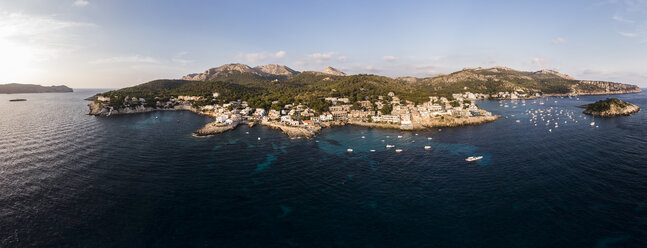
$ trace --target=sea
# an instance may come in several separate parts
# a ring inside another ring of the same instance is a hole
[[[81,89],[71,93],[0,95],[0,247],[647,247],[647,93],[612,96],[639,105],[643,110],[633,115],[614,118],[594,118],[584,115],[578,107],[610,96],[555,97],[521,101],[477,101],[478,106],[502,117],[497,121],[480,125],[419,131],[405,131],[348,126],[325,129],[313,139],[292,139],[276,130],[260,126],[240,126],[232,131],[209,137],[194,137],[191,133],[209,122],[210,118],[185,111],[160,111],[140,114],[104,117],[89,116],[86,98],[105,89]],[[466,162],[468,156],[484,156],[480,161]],[[9,102],[14,98],[26,98],[25,102]]]

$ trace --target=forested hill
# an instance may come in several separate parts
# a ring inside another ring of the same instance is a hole
[[[28,93],[42,93],[63,92],[73,92],[73,89],[63,85],[57,86],[45,86],[30,84],[19,84],[14,83],[10,84],[0,84],[0,94],[5,94]]]
[[[595,94],[640,92],[638,86],[608,82],[577,80],[569,76],[553,71],[546,70],[534,72],[525,72],[503,67],[466,69],[454,73],[427,78],[393,78],[376,75],[347,75],[330,67],[321,72],[308,71],[304,72],[297,72],[285,66],[271,65],[255,67],[239,64],[229,64],[207,70],[203,73],[186,75],[183,80],[157,80],[131,87],[103,93],[104,96],[141,97],[150,100],[167,98],[173,96],[186,95],[210,97],[214,92],[220,93],[218,100],[222,102],[241,99],[252,103],[256,106],[265,107],[270,106],[272,101],[290,103],[302,101],[312,102],[328,96],[339,97],[347,97],[352,101],[377,98],[393,92],[402,99],[420,103],[428,100],[430,95],[449,96],[453,93],[462,93],[467,92],[487,94],[494,94],[498,92],[522,92],[526,94]]]

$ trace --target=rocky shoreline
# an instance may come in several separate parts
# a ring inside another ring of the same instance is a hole
[[[304,138],[311,138],[315,136],[321,129],[321,127],[314,126],[310,129],[301,127],[295,127],[277,124],[267,121],[266,122],[265,120],[261,122],[262,125],[281,130],[282,132],[286,134],[291,138],[303,137]]]
[[[374,123],[355,121],[332,121],[322,123],[322,126],[314,126],[306,128],[302,127],[289,126],[264,120],[258,123],[264,126],[280,130],[292,138],[312,138],[323,128],[328,128],[337,126],[352,125],[374,128],[396,129],[405,131],[416,130],[422,130],[437,127],[454,127],[468,125],[473,125],[491,122],[497,120],[500,116],[474,116],[476,117],[460,118],[451,117],[443,118],[436,118],[414,125],[410,128],[406,128],[399,124],[379,123]],[[118,115],[144,113],[156,111],[173,111],[180,110],[191,111],[200,114],[200,112],[189,106],[176,106],[170,109],[164,109],[139,106],[132,108],[125,108],[117,110],[111,110],[93,102],[88,105],[90,109],[90,115],[103,116]],[[257,122],[237,122],[227,125],[220,124],[214,121],[197,130],[193,134],[196,136],[206,136],[215,135],[235,129],[239,124],[250,124],[251,127]]]

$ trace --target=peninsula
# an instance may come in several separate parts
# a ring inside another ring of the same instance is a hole
[[[30,93],[48,93],[69,92],[73,92],[73,89],[68,87],[64,85],[56,86],[44,86],[32,84],[22,84],[12,83],[10,84],[0,84],[0,94],[7,94]]]
[[[620,100],[616,98],[608,98],[605,100],[601,100],[594,103],[582,106],[586,108],[583,113],[595,116],[602,117],[626,116],[637,112],[641,109],[639,107],[633,104]]]
[[[312,137],[322,128],[349,124],[380,128],[393,128],[403,130],[417,130],[435,127],[446,127],[477,124],[494,121],[500,118],[478,107],[476,100],[493,99],[525,99],[548,96],[600,94],[619,94],[640,92],[638,86],[611,82],[577,80],[569,76],[553,71],[524,72],[504,67],[465,69],[451,74],[425,78],[404,77],[398,78],[364,74],[348,75],[330,66],[320,72],[312,71],[298,72],[286,66],[273,64],[253,67],[242,64],[228,64],[198,73],[190,74],[176,80],[157,80],[135,86],[98,94],[89,105],[91,115],[107,116],[115,114],[126,114],[165,110],[187,110],[214,117],[215,121],[196,131],[195,135],[209,135],[233,129],[239,124],[264,125],[279,129],[293,137]]]

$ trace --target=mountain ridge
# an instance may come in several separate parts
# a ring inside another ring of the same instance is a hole
[[[63,85],[44,86],[33,84],[25,84],[12,83],[8,84],[0,84],[0,94],[7,94],[30,93],[54,93],[73,92],[73,89]]]

